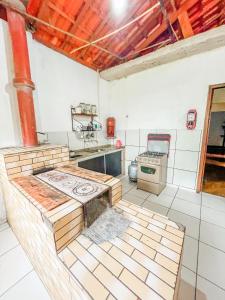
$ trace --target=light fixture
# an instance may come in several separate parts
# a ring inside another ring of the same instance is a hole
[[[121,16],[126,10],[128,2],[128,0],[110,0],[111,5],[111,9],[114,15],[117,16]]]

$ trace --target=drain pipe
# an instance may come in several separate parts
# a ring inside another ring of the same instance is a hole
[[[23,142],[24,146],[36,146],[38,143],[36,129],[35,113],[34,108],[33,95],[33,91],[35,88],[34,84],[31,79],[30,65],[26,33],[25,26],[25,21],[23,17],[19,14],[8,7],[6,9],[8,25],[11,40],[13,56],[14,66],[14,76],[13,84],[16,89],[19,111],[21,127],[22,135]],[[7,0],[6,2],[11,6],[21,10],[25,11],[25,6],[18,0]]]

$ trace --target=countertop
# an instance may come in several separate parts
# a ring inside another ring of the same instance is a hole
[[[87,159],[87,158],[89,159],[105,155],[105,154],[114,153],[119,151],[123,151],[125,148],[124,146],[117,148],[114,146],[103,145],[103,146],[96,147],[83,149],[79,150],[70,150],[70,153],[73,152],[75,157],[71,157],[70,160],[78,162],[79,161],[83,161]]]

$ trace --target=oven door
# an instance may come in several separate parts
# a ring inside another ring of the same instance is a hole
[[[149,164],[145,164],[139,163],[138,166],[138,179],[139,179],[152,182],[155,183],[159,183],[160,179],[160,166]]]

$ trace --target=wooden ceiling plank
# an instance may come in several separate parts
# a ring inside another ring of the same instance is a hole
[[[159,7],[157,7],[149,17],[150,18],[146,19],[144,24],[143,26],[143,23],[139,30],[137,27],[136,32],[137,33],[132,35],[134,36],[129,40],[129,44],[131,43],[135,43],[135,42],[138,38],[139,42],[140,40],[146,38],[146,29],[150,27],[150,25],[155,18],[159,18],[158,17],[161,13],[161,11]],[[101,60],[101,54],[96,56],[94,61]],[[119,51],[119,52],[121,56],[121,53],[125,51],[129,45],[125,45],[125,49]],[[118,48],[118,45],[117,46]]]
[[[91,36],[91,41],[95,40],[97,38],[102,35],[102,29],[103,31],[106,25],[111,27],[112,29],[114,25],[115,27],[115,22],[112,15],[111,16],[109,12],[110,17],[109,20],[107,20],[98,28],[96,32],[95,31],[92,37]],[[138,12],[142,7],[146,1],[144,0],[142,0],[139,5],[134,7],[130,12],[122,21],[117,24],[118,27],[122,26],[122,25],[130,20],[131,20],[132,16],[134,19],[138,13]],[[105,48],[106,47],[110,47],[109,49],[111,49],[110,45],[111,45],[111,40],[109,40],[104,43]],[[83,49],[80,55],[83,56],[87,53],[88,49]],[[100,58],[102,53],[99,52],[95,58],[93,59],[96,61]]]
[[[168,14],[169,19],[171,24],[172,24],[176,21],[177,21],[178,16],[183,12],[186,11],[196,4],[199,1],[197,0],[186,0],[184,4],[181,6],[177,12],[175,12]],[[156,40],[156,38],[160,36],[167,28],[167,22],[164,20],[160,26],[156,31],[149,35],[149,36],[141,45],[138,50],[146,47]]]
[[[68,29],[71,34],[75,33],[80,24],[80,23],[85,16],[87,12],[90,8],[90,7],[92,0],[86,0],[85,3],[81,9],[81,10],[78,15],[76,19],[72,25],[70,29]],[[61,47],[64,48],[65,45],[69,38],[67,37]]]
[[[181,29],[182,35],[183,33],[183,38],[187,38],[193,36],[194,34],[194,32],[188,15],[187,11],[185,11],[181,13],[178,16],[178,21]]]

